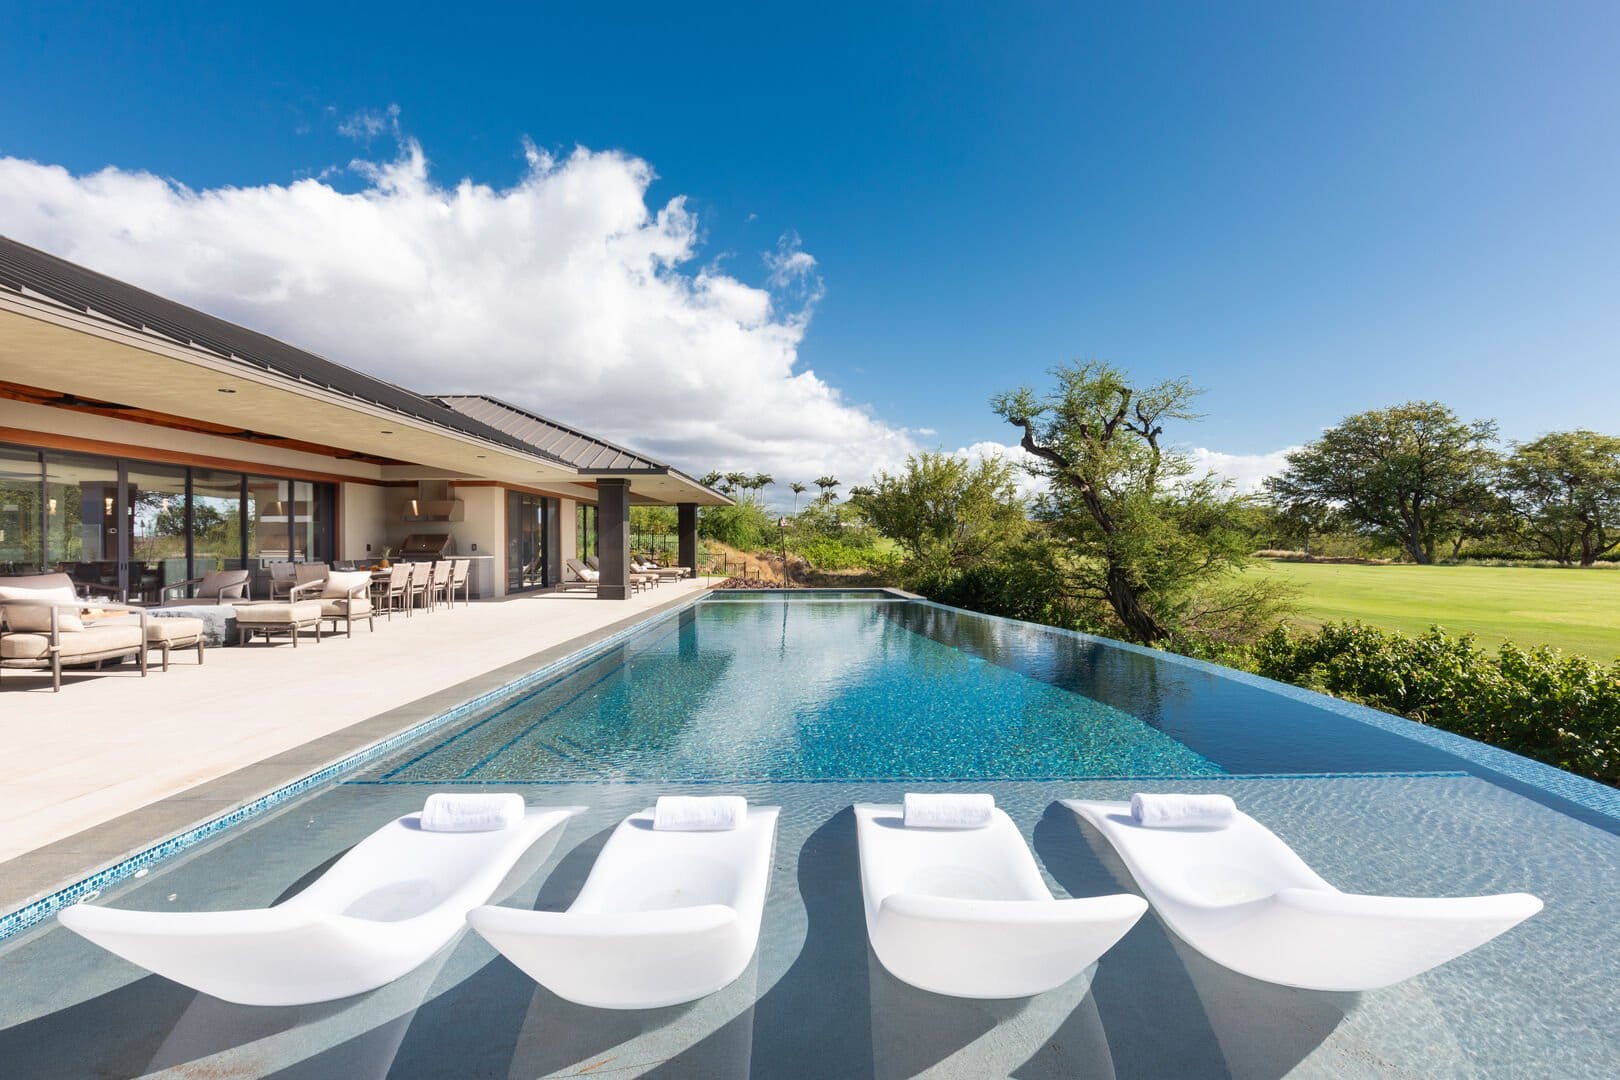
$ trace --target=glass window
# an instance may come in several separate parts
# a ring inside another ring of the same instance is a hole
[[[247,500],[246,504],[248,548],[247,553],[250,566],[255,571],[254,596],[268,596],[268,564],[288,561],[291,557],[290,526],[290,482],[249,476],[247,480]]]
[[[99,594],[117,596],[121,590],[119,568],[117,463],[112,460],[79,455],[46,453],[46,562],[69,574],[76,582]]]
[[[129,541],[128,594],[130,599],[154,603],[162,601],[165,587],[185,580],[188,576],[186,485],[186,469],[179,467],[131,463],[126,468],[127,499],[125,511]]]
[[[576,551],[579,559],[584,560],[588,555],[598,555],[597,517],[598,508],[594,505],[579,504],[576,510]]]
[[[192,520],[192,561],[190,577],[200,577],[209,571],[243,568],[243,527],[241,498],[242,474],[193,468],[191,482]]]
[[[292,484],[292,522],[293,556],[296,561],[332,562],[333,485],[299,481]]]
[[[44,565],[41,493],[43,478],[41,458],[38,452],[0,448],[0,575],[30,574],[40,571]]]

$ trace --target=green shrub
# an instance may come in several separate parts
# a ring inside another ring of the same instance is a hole
[[[1544,647],[1526,650],[1507,643],[1494,657],[1478,647],[1472,634],[1454,638],[1436,626],[1417,638],[1348,622],[1327,625],[1314,634],[1297,638],[1284,628],[1267,635],[1252,648],[1251,666],[1258,674],[1340,696],[1492,744],[1611,785],[1620,784],[1620,660],[1609,666]]]
[[[701,537],[714,540],[738,550],[753,550],[765,547],[776,548],[778,537],[778,530],[775,522],[758,503],[745,499],[731,506],[705,507],[699,515],[698,532]]]
[[[790,543],[791,552],[802,557],[815,569],[825,571],[857,569],[889,569],[894,561],[893,557],[871,546],[862,546],[839,539],[819,536],[813,536]]]

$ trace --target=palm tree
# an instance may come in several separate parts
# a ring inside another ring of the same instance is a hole
[[[752,476],[749,486],[753,490],[760,490],[774,483],[774,477],[768,474],[757,473]]]
[[[749,478],[747,474],[740,472],[730,472],[725,475],[725,487],[722,489],[728,493],[739,488],[748,491]]]
[[[834,490],[842,484],[839,480],[831,476],[823,476],[812,482],[822,491],[819,497],[823,501],[830,502],[835,496]]]
[[[798,497],[807,490],[807,485],[796,481],[788,485],[794,496],[793,512],[796,514]]]
[[[703,486],[708,488],[715,489],[723,482],[724,478],[723,474],[717,471],[711,471],[700,478],[698,482]]]

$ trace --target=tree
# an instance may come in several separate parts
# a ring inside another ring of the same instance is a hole
[[[1599,557],[1620,546],[1620,439],[1584,430],[1549,434],[1527,443],[1515,443],[1513,453],[1504,461],[1498,487],[1527,536],[1545,554],[1566,564],[1578,557],[1581,567],[1592,567]]]
[[[1049,493],[1038,505],[1037,514],[1073,559],[1063,578],[1077,594],[1102,601],[1128,637],[1149,644],[1186,636],[1220,639],[1252,635],[1277,609],[1277,594],[1267,583],[1234,584],[1228,575],[1247,564],[1247,539],[1234,519],[1237,504],[1226,487],[1212,478],[1190,479],[1191,463],[1161,444],[1166,421],[1195,419],[1191,406],[1198,392],[1181,378],[1141,388],[1110,364],[1086,361],[1053,369],[1057,389],[1039,398],[1029,387],[996,396],[991,406],[1022,433],[1020,445],[1035,460],[1026,468],[1049,481]]]
[[[1451,410],[1438,402],[1409,402],[1403,405],[1351,415],[1316,441],[1288,455],[1286,471],[1265,481],[1269,493],[1281,505],[1315,504],[1333,506],[1351,523],[1399,544],[1416,563],[1432,564],[1439,541],[1456,537],[1491,511],[1490,480],[1498,461],[1491,446],[1496,430],[1492,421],[1461,422]]]
[[[863,489],[854,505],[878,532],[900,544],[909,558],[912,577],[967,566],[983,560],[991,551],[1017,538],[1027,526],[1026,508],[1016,489],[1014,466],[999,457],[984,458],[974,464],[948,454],[926,452],[908,457],[904,470],[898,474],[879,473],[870,489]]]
[[[799,497],[807,490],[807,485],[796,481],[788,484],[789,490],[793,492],[794,497],[793,512],[797,514],[797,506]]]
[[[835,496],[835,490],[842,484],[839,480],[829,475],[818,478],[812,482],[820,489],[819,499],[824,502],[830,502]]]

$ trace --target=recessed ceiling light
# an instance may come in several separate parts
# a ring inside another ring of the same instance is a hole
[[[486,458],[486,455],[482,454],[475,455],[478,459],[482,459]]]
[[[235,389],[227,388],[218,388],[218,392],[225,394],[234,394],[237,392]]]
[[[389,430],[381,430],[379,434],[385,435],[389,435],[393,434],[393,431]]]

